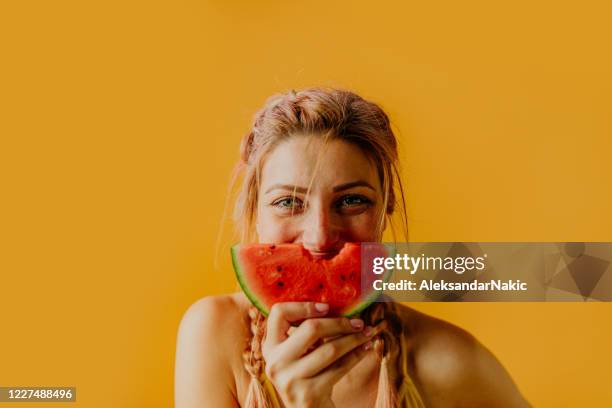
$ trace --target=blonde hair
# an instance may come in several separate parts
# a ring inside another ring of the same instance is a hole
[[[377,104],[367,101],[356,94],[346,90],[323,88],[309,88],[297,92],[292,90],[286,93],[273,95],[255,115],[251,130],[243,137],[240,149],[242,158],[236,167],[231,185],[235,184],[241,175],[243,179],[234,208],[234,221],[243,243],[256,242],[255,227],[261,169],[266,156],[280,143],[298,134],[313,137],[324,137],[324,141],[340,139],[359,147],[376,166],[383,194],[383,204],[379,220],[379,237],[388,221],[395,239],[395,229],[393,216],[398,206],[402,233],[407,241],[408,233],[405,200],[402,184],[399,176],[397,142],[387,115]],[[381,363],[376,408],[405,407],[423,407],[423,403],[409,375],[405,333],[399,317],[398,305],[392,302],[375,303],[361,314],[365,324],[373,326],[381,322],[385,328],[374,343],[374,350],[378,353]],[[253,306],[249,311],[251,337],[243,354],[244,365],[251,378],[245,405],[250,408],[266,408],[280,404],[273,390],[266,391],[262,383],[265,363],[261,351],[261,344],[265,336],[265,316]],[[392,376],[397,381],[391,384]]]

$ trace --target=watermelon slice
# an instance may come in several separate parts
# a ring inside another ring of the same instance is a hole
[[[379,256],[388,256],[384,246],[369,244],[363,247],[358,243],[347,243],[337,255],[330,259],[315,258],[300,244],[238,244],[231,248],[233,264],[237,278],[243,290],[252,303],[267,316],[272,305],[277,302],[294,301],[311,301],[324,302],[330,305],[328,316],[351,316],[360,312],[372,303],[380,293],[372,288],[372,282],[377,279],[389,280],[390,271],[383,275],[376,275],[371,272],[372,258]],[[368,266],[362,270],[362,251],[364,256],[363,261]]]

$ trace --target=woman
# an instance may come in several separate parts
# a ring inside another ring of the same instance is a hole
[[[375,303],[354,319],[326,317],[327,305],[307,302],[276,303],[266,319],[241,292],[228,295],[203,298],[191,306],[182,319],[178,334],[175,379],[176,408],[201,407],[459,407],[529,407],[509,376],[492,354],[473,337],[462,329],[394,302]],[[239,169],[244,178],[235,209],[235,216],[244,242],[300,243],[316,257],[331,257],[346,243],[380,241],[386,225],[393,227],[392,215],[398,211],[406,234],[405,204],[397,167],[397,144],[387,116],[380,107],[348,91],[314,88],[273,96],[256,115],[252,129],[243,139]]]

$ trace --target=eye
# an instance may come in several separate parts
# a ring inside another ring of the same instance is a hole
[[[363,212],[373,204],[373,201],[366,197],[361,195],[356,195],[346,195],[342,197],[336,202],[335,207],[341,212],[352,214]]]
[[[271,205],[276,208],[282,211],[294,211],[299,210],[303,208],[303,204],[301,200],[296,197],[286,197],[273,201]]]

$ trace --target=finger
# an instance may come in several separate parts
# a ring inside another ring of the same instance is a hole
[[[275,345],[283,341],[288,337],[287,332],[291,326],[291,322],[295,322],[301,320],[312,317],[320,317],[325,315],[329,310],[329,305],[323,303],[307,302],[281,302],[273,305],[268,316],[266,341],[273,345]]]
[[[321,384],[325,384],[327,385],[336,383],[364,358],[369,353],[373,351],[372,339],[367,342],[355,348],[343,356],[318,375],[312,378],[313,380]]]
[[[283,344],[284,358],[294,360],[304,355],[310,347],[320,342],[325,338],[349,334],[362,331],[364,327],[363,319],[350,319],[343,317],[341,318],[314,318],[306,320],[301,324]]]
[[[339,335],[343,336],[349,333],[355,333],[363,330],[363,321],[360,319],[336,318],[311,318],[306,320],[283,342],[275,346],[274,351],[275,356],[282,361],[291,362],[295,361],[312,350],[324,343],[324,340],[330,336],[336,337]],[[269,346],[264,344],[266,350]]]
[[[316,349],[293,363],[291,369],[295,370],[295,374],[301,378],[314,376],[326,369],[347,354],[371,340],[378,332],[378,328],[368,328],[362,332],[343,336],[335,340],[326,343],[320,346]]]

